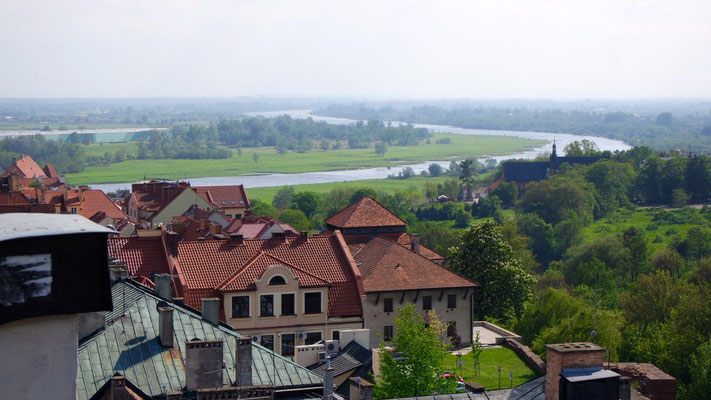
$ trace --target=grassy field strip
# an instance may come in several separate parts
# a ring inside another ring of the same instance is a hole
[[[536,378],[537,376],[535,372],[526,366],[524,362],[513,350],[506,348],[484,349],[479,357],[480,367],[480,372],[479,376],[475,376],[474,371],[475,363],[473,353],[463,355],[464,364],[460,374],[460,369],[457,365],[457,356],[450,354],[445,358],[442,365],[443,369],[448,370],[462,377],[467,382],[474,382],[485,387],[488,390],[495,390],[501,388],[509,388],[511,384],[509,376],[510,371],[513,376],[513,387],[520,385]],[[499,387],[499,381],[498,366],[501,366],[501,387]]]
[[[418,146],[389,147],[385,156],[377,156],[372,149],[345,149],[299,153],[290,152],[279,155],[273,147],[243,148],[241,158],[237,153],[230,159],[190,160],[132,160],[113,164],[87,167],[82,173],[66,174],[67,182],[74,184],[88,184],[137,181],[147,177],[151,178],[180,179],[215,176],[231,176],[243,174],[266,173],[292,173],[391,166],[406,163],[511,154],[542,146],[546,141],[510,137],[439,134],[431,139],[431,143]],[[88,154],[98,155],[124,148],[133,154],[137,151],[134,143],[93,145],[87,147]],[[436,139],[444,137],[451,138],[452,142],[448,144],[435,144]],[[258,154],[258,161],[253,160],[254,154]]]

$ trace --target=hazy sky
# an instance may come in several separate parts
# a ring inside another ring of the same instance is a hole
[[[711,0],[662,0],[658,1],[588,0],[391,1],[339,0],[308,1],[170,0],[69,1],[1,0],[0,5],[0,97],[106,97],[294,95],[309,96],[363,96],[421,98],[711,97]]]

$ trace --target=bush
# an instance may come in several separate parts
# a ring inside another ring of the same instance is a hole
[[[655,231],[659,229],[659,226],[655,224],[648,224],[646,228],[647,231]]]

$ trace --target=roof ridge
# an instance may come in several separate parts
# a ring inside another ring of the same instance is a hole
[[[241,265],[219,284],[217,285],[216,290],[222,290],[239,276],[244,271],[253,263],[260,257],[264,254],[264,250],[260,250],[251,257]]]
[[[328,284],[332,283],[328,281],[303,269],[276,256],[269,253],[265,252],[262,251],[263,254],[274,259],[278,261],[286,266],[293,268],[310,276],[314,278],[322,281]]]

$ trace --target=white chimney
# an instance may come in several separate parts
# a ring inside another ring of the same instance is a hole
[[[330,355],[326,355],[326,364],[325,373],[323,379],[323,384],[324,386],[323,391],[323,395],[324,399],[329,400],[333,399],[334,387],[334,370],[332,366],[331,367],[331,362]]]

